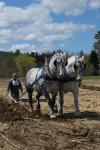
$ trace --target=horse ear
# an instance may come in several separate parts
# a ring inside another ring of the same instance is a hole
[[[65,60],[67,56],[65,52],[62,54],[62,56]]]
[[[66,53],[65,52],[61,55],[66,56]]]
[[[78,62],[84,62],[84,56],[78,58]]]
[[[54,63],[55,66],[57,66],[57,60],[55,60]]]

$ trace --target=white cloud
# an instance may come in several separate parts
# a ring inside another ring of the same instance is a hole
[[[8,29],[4,28],[6,29],[0,29],[0,38],[4,38],[5,40],[9,40],[14,37],[13,36],[12,30]]]
[[[90,8],[96,9],[100,8],[100,0],[90,0],[89,5]]]
[[[86,31],[92,29],[96,28],[95,27],[94,25],[81,24],[67,23],[58,24],[56,23],[51,23],[53,24],[48,24],[45,29],[46,33],[50,33],[48,34],[44,34],[41,36],[40,36],[38,40],[41,42],[51,42],[55,41],[59,40],[57,41],[62,41],[67,39],[73,36],[75,33],[80,32]]]
[[[6,40],[2,40],[1,38],[0,43],[0,45],[3,45],[7,43],[7,41]]]
[[[76,16],[80,15],[86,11],[88,9],[95,9],[100,8],[100,0],[77,0],[79,1],[73,0],[41,0],[44,5],[49,8],[52,12],[57,13],[64,13],[66,15]]]
[[[17,44],[13,45],[9,48],[8,47],[7,51],[11,50],[12,51],[16,51],[18,49],[22,50],[20,51],[23,52],[40,52],[38,53],[47,52],[49,50],[53,50],[52,44],[50,43],[43,43],[40,45],[36,45],[25,43],[21,44]]]
[[[82,14],[85,10],[86,9],[88,0],[78,0],[80,1],[72,0],[42,0],[42,1],[44,4],[45,5],[52,11],[56,13],[65,13],[67,15],[71,15],[76,16]]]
[[[50,21],[49,14],[49,10],[43,7],[45,6],[42,6],[41,8],[41,4],[37,4],[31,5],[25,8],[21,8],[12,6],[11,8],[11,6],[7,6],[4,2],[0,2],[0,24],[1,28],[3,25],[3,27],[5,26],[20,25],[32,23],[38,23],[36,24],[40,23],[38,24],[45,22],[43,23],[48,22]]]
[[[17,23],[20,23],[26,20],[27,17],[23,15],[26,13],[24,13],[24,9],[15,7],[6,6],[4,2],[0,2],[0,21],[1,19],[0,24],[1,27],[4,26],[2,27],[7,26],[14,24],[13,25]]]
[[[20,44],[12,45],[11,50],[14,51],[17,49],[20,49],[22,53],[23,52],[34,51],[35,53],[36,49],[35,45],[31,45],[27,43],[23,43],[25,44]]]
[[[71,15],[76,16],[81,14],[88,8],[86,7],[93,8],[93,4],[95,1],[91,0],[79,0],[77,3],[76,0],[41,0],[40,3],[32,4],[24,8],[20,8],[15,6],[7,6],[4,2],[0,2],[0,44],[3,44],[8,43],[12,45],[11,48],[12,52],[18,48],[22,49],[24,51],[31,50],[35,50],[50,49],[54,48],[52,43],[56,41],[61,41],[63,42],[77,33],[82,32],[89,30],[91,30],[96,26],[89,24],[77,24],[68,22],[60,23],[54,23],[50,13],[52,11],[56,13],[63,13],[67,15]],[[34,45],[28,44],[28,42],[30,43],[31,42],[32,44],[32,40],[33,42],[35,41],[41,45]],[[13,42],[19,43],[19,41],[21,41],[20,43],[25,43],[23,44],[13,44]],[[99,1],[96,0],[95,8],[97,7],[96,6]]]
[[[56,23],[50,22],[52,23],[43,24],[35,26],[35,24],[30,24],[25,26],[21,28],[19,28],[15,31],[14,32],[15,38],[18,39],[25,40],[25,41],[29,40],[33,40],[33,41],[35,40],[39,42],[48,42],[50,43],[57,40],[62,40],[60,41],[70,38],[74,33],[75,35],[75,33],[80,31],[80,32],[92,29],[96,26],[89,24],[90,25],[86,24],[82,24],[66,23]],[[16,36],[17,34],[17,38]]]

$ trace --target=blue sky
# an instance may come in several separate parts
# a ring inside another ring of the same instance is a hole
[[[23,52],[30,52],[32,51],[41,53],[42,52],[50,51],[55,50],[61,49],[66,52],[75,53],[80,52],[78,51],[82,50],[86,53],[90,53],[91,50],[94,42],[94,36],[96,32],[100,30],[100,0],[45,0],[0,0],[0,50],[7,51],[16,51],[16,49],[20,49]]]

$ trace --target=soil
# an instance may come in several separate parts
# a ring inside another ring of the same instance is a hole
[[[0,150],[100,150],[100,84],[98,84],[98,81],[94,81],[95,82],[91,83],[92,81],[83,81],[81,87],[80,86],[79,103],[79,107],[81,112],[81,116],[77,118],[74,114],[73,99],[73,97],[71,93],[65,94],[64,99],[64,113],[63,117],[59,117],[59,116],[55,119],[50,119],[49,115],[50,111],[46,102],[42,101],[41,102],[41,112],[43,112],[39,115],[34,112],[33,115],[30,110],[29,104],[25,105],[24,102],[19,102],[19,104],[12,104],[10,100],[5,97],[1,98],[0,99]]]

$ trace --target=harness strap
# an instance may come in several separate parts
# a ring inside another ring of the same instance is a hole
[[[44,76],[46,80],[52,80],[59,81],[59,79],[51,74],[49,67],[49,64],[47,58],[45,58],[45,62],[44,67],[45,76]]]
[[[44,67],[39,69],[36,75],[35,81],[29,86],[31,89],[34,84],[38,84],[40,86],[38,82],[41,78],[43,78],[45,82],[45,80],[50,80],[62,82],[75,81],[79,81],[74,77],[75,78],[71,78],[67,75],[66,74],[65,78],[61,79],[58,79],[58,78],[51,75],[48,64],[47,58],[45,58],[45,62]],[[37,79],[38,72],[42,69],[42,75]]]
[[[45,79],[48,80],[52,80],[64,82],[71,81],[76,81],[78,80],[74,77],[75,78],[70,78],[66,73],[66,77],[62,79],[58,79],[57,77],[52,76],[50,72],[48,62],[46,57],[45,59],[44,69],[45,75]]]
[[[35,84],[40,84],[38,82],[41,78],[45,76],[44,73],[44,69],[42,75],[38,78],[37,79],[38,72],[43,68],[40,68],[37,73],[36,76],[35,80],[31,85],[30,84],[28,88],[33,88],[31,87]]]
[[[45,59],[44,70],[45,74],[45,78],[48,79],[53,79],[53,77],[50,72],[49,67],[48,61],[46,57]]]

